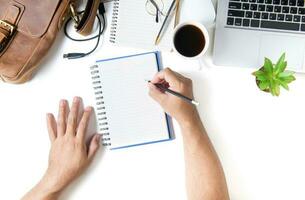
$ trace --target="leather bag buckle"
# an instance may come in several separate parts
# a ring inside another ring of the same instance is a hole
[[[0,20],[0,53],[2,53],[13,36],[16,30],[16,27],[10,23],[4,20]]]
[[[74,4],[72,3],[70,3],[70,10],[72,17],[73,21],[75,22],[75,26],[77,26],[79,24],[80,20],[80,16],[77,12]]]
[[[0,26],[5,29],[9,31],[10,32],[10,36],[12,36],[14,33],[16,29],[16,27],[10,23],[6,21],[2,20],[0,20]]]

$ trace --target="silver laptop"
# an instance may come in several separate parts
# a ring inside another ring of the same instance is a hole
[[[305,48],[305,11],[304,0],[219,0],[218,4],[214,51],[213,60],[214,64],[224,66],[252,67],[257,68],[263,65],[264,57],[271,58],[275,63],[281,54],[285,52],[288,63],[288,68],[298,72],[305,72],[304,62]]]

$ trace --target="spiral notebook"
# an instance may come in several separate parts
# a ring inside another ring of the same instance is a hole
[[[149,97],[147,83],[145,80],[149,80],[161,69],[160,54],[157,52],[148,53],[129,56],[109,59],[97,61],[95,65],[90,68],[93,84],[94,92],[96,100],[96,112],[98,124],[98,129],[103,138],[103,142],[104,146],[108,146],[112,149],[116,149],[164,141],[171,140],[173,135],[171,118],[165,114],[159,105]]]
[[[110,42],[122,46],[134,47],[146,49],[151,49],[155,48],[155,40],[165,18],[171,4],[173,0],[156,0],[154,1],[158,6],[161,11],[158,15],[159,22],[156,22],[156,9],[150,0],[145,0],[114,0],[113,5],[112,19],[110,35]],[[171,50],[172,38],[173,30],[175,26],[175,11],[173,11],[169,17],[168,21],[165,28],[159,45],[158,45],[160,49],[165,50]]]

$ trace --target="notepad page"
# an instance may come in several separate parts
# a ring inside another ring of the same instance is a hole
[[[165,20],[165,16],[160,15],[160,19],[159,23],[156,23],[156,17],[152,13],[151,6],[147,5],[148,0],[119,0],[118,17],[116,27],[116,36],[115,43],[121,45],[143,48],[151,49],[155,47],[155,40],[161,27],[164,20]],[[159,46],[162,49],[167,50],[171,50],[172,42],[172,37],[173,31],[175,24],[175,10],[173,10],[166,25],[164,33],[161,38]],[[162,9],[164,15],[166,15],[173,0],[154,0],[159,4]]]
[[[103,90],[103,95],[105,104],[105,108],[111,141],[111,148],[115,148],[152,142],[169,139],[169,133],[165,114],[158,104],[151,99],[148,94],[148,89],[146,80],[150,80],[158,70],[156,56],[155,54],[147,54],[139,56],[113,60],[98,63],[101,76],[101,83]]]

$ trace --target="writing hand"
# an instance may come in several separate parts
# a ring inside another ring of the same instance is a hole
[[[194,120],[200,120],[197,110],[194,106],[175,96],[167,93],[161,90],[153,84],[162,84],[163,86],[181,94],[190,98],[193,99],[193,90],[192,83],[191,79],[185,77],[177,73],[168,68],[167,68],[162,71],[158,72],[154,77],[149,84],[149,92],[150,96],[160,104],[165,111],[167,113],[177,120],[181,125],[194,122]]]

